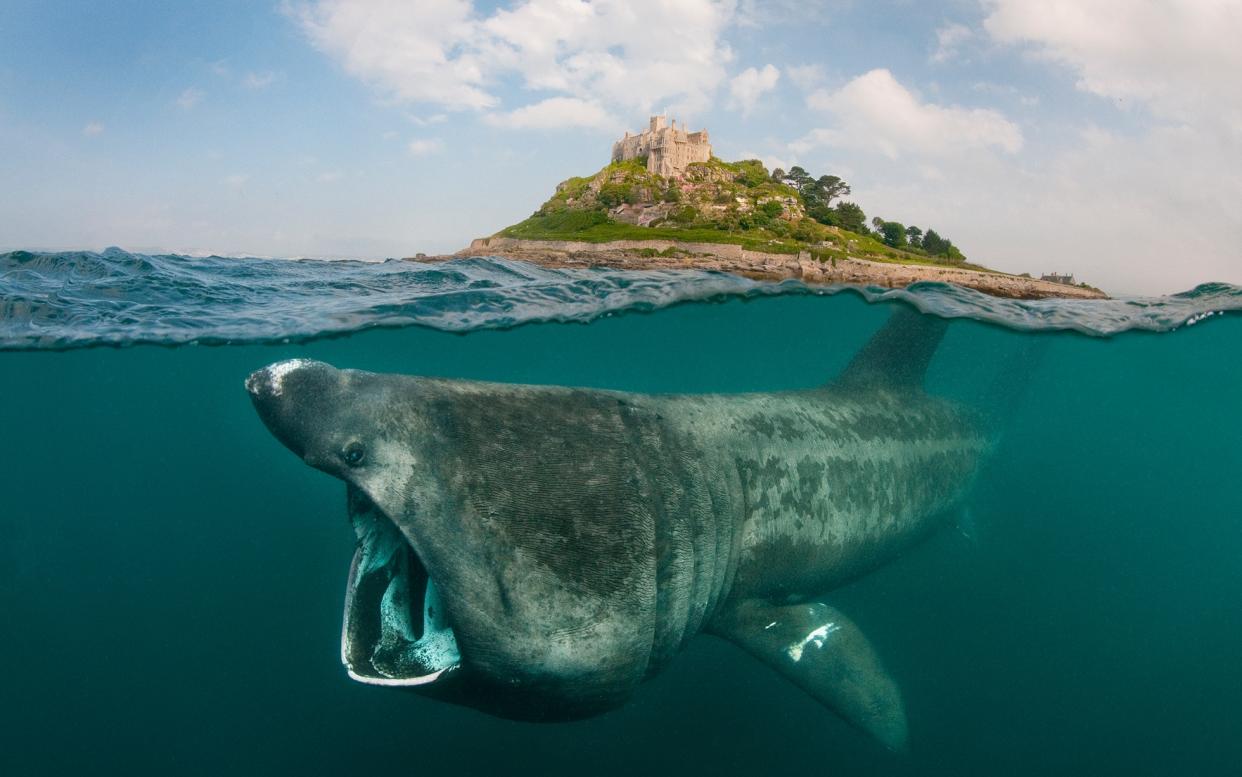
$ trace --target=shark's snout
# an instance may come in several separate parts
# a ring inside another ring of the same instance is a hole
[[[289,375],[299,370],[318,366],[325,368],[332,369],[329,365],[311,360],[298,358],[274,363],[251,374],[245,381],[245,386],[247,390],[255,400],[267,397],[280,397],[284,392],[284,384]]]
[[[307,359],[292,359],[275,363],[254,372],[245,381],[245,386],[262,421],[277,438],[298,455],[304,457],[311,448],[325,416],[331,412],[340,383],[340,372],[330,365]]]

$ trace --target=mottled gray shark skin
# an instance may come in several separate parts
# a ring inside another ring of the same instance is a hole
[[[839,380],[819,390],[729,395],[653,395],[548,386],[526,386],[366,373],[300,359],[271,365],[246,380],[254,405],[272,433],[308,464],[347,482],[349,510],[359,541],[348,586],[341,656],[352,677],[367,683],[405,687],[510,717],[552,721],[592,715],[621,705],[641,681],[661,670],[696,634],[711,633],[734,641],[894,750],[906,745],[906,721],[898,688],[857,626],[820,600],[831,589],[888,561],[937,527],[962,498],[990,444],[985,425],[970,411],[924,394],[918,385],[944,323],[902,311],[876,336]]]

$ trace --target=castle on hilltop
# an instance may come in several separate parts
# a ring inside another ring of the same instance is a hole
[[[670,123],[664,116],[652,116],[648,129],[637,135],[632,135],[627,131],[624,137],[613,144],[612,157],[614,162],[646,157],[648,171],[666,177],[680,177],[691,163],[709,161],[711,157],[711,147],[707,131],[689,132],[683,127],[678,129],[676,119]]]

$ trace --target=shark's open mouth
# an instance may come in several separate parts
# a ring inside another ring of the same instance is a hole
[[[364,683],[394,686],[410,686],[430,684],[460,666],[460,655],[453,630],[447,621],[436,584],[417,555],[395,524],[359,493],[350,494],[350,517],[359,541],[349,573],[342,636],[342,660],[352,678]]]

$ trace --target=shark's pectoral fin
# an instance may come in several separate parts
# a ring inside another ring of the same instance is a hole
[[[854,725],[870,733],[891,750],[904,751],[907,738],[907,723],[899,689],[858,627],[835,608],[819,603],[779,606],[748,599],[717,615],[710,628],[713,632],[733,642],[778,671],[812,696]]]

